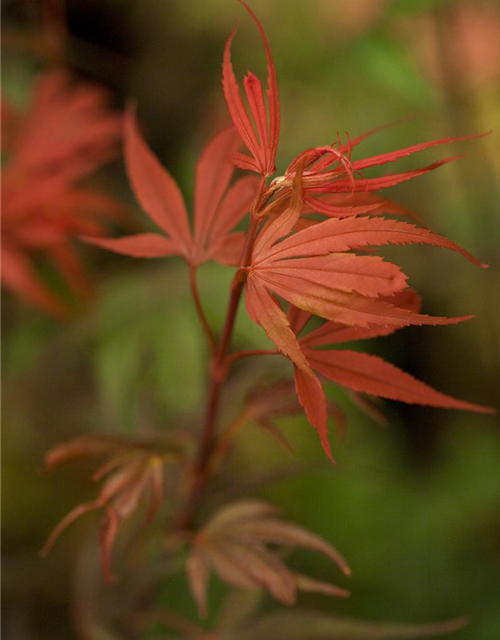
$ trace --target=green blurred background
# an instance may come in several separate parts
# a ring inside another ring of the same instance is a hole
[[[421,215],[428,227],[458,242],[491,266],[484,272],[456,255],[423,247],[402,247],[387,253],[405,267],[411,283],[424,297],[424,312],[439,315],[477,315],[475,320],[453,327],[408,329],[366,347],[443,391],[479,403],[500,408],[500,214],[500,150],[498,132],[500,109],[500,2],[476,0],[253,0],[251,5],[268,32],[278,72],[283,120],[279,160],[280,171],[303,148],[332,142],[337,132],[353,134],[411,115],[414,120],[367,140],[359,152],[368,156],[429,139],[494,130],[489,137],[400,161],[401,170],[421,166],[443,156],[466,152],[465,159],[390,191],[392,198]],[[37,553],[52,526],[78,501],[91,498],[93,491],[85,466],[66,468],[47,478],[40,474],[43,452],[59,441],[88,431],[139,434],[196,424],[203,407],[207,354],[187,290],[186,270],[179,260],[135,261],[86,247],[81,249],[97,286],[97,297],[64,327],[5,295],[3,306],[3,575],[4,637],[10,640],[85,638],[107,640],[105,620],[116,619],[127,605],[133,574],[127,574],[119,587],[102,587],[94,551],[96,521],[91,517],[70,529],[45,562]],[[423,622],[468,615],[472,623],[454,636],[459,640],[497,640],[500,636],[500,444],[497,419],[478,415],[385,403],[391,426],[383,430],[350,405],[349,399],[330,385],[329,392],[349,412],[349,431],[341,443],[332,438],[339,463],[335,470],[326,465],[313,431],[302,418],[282,423],[297,452],[294,460],[251,425],[241,434],[226,478],[236,496],[255,484],[255,492],[282,505],[283,514],[331,540],[351,562],[351,599],[339,603],[320,596],[303,598],[305,605],[366,619]],[[67,0],[67,18],[71,38],[67,62],[76,74],[104,83],[113,92],[117,107],[134,96],[151,146],[178,179],[190,203],[195,159],[206,139],[228,121],[219,81],[223,44],[237,17],[242,19],[233,52],[237,72],[264,71],[263,51],[254,27],[234,0]],[[40,27],[37,1],[3,2],[3,82],[6,96],[22,105],[43,63],[25,50],[25,36]],[[231,271],[209,264],[200,273],[202,296],[214,326],[221,327]],[[138,229],[148,224],[133,199],[120,161],[95,176],[94,183],[127,202],[135,209]],[[238,368],[225,402],[230,412],[250,377],[289,371],[287,363],[257,361],[246,371]],[[162,588],[160,601],[195,616],[181,573]],[[334,570],[312,553],[293,555],[294,565],[324,579],[339,580]],[[266,337],[241,314],[234,343],[251,348],[266,345]],[[299,474],[296,460],[307,461],[306,473]]]

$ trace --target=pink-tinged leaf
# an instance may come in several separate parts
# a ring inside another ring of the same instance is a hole
[[[304,408],[307,417],[311,425],[314,426],[318,433],[322,447],[330,461],[335,464],[328,437],[327,411],[326,400],[324,392],[320,382],[316,376],[295,367],[295,379],[297,395],[301,404]]]
[[[257,277],[250,273],[247,280],[246,295],[246,305],[250,318],[255,322],[263,327],[269,337],[283,354],[290,358],[298,367],[310,373],[311,370],[302,352],[285,314],[279,307]]]
[[[353,162],[353,168],[359,171],[371,167],[385,164],[399,160],[399,159],[420,151],[433,147],[454,142],[477,139],[483,137],[491,132],[487,133],[473,136],[455,137],[456,138],[450,137],[438,140],[430,141],[414,145],[388,153],[382,154],[365,159]]]
[[[335,562],[347,576],[351,573],[345,561],[335,548],[323,539],[299,526],[277,519],[276,509],[270,505],[257,500],[246,500],[222,507],[208,523],[196,535],[193,540],[193,551],[188,566],[192,592],[200,591],[199,582],[204,586],[196,597],[202,609],[206,604],[207,571],[212,568],[223,581],[243,589],[258,588],[265,588],[280,602],[290,605],[295,602],[297,585],[300,583],[305,590],[315,590],[332,595],[345,595],[342,590],[296,574],[290,571],[276,554],[267,548],[268,544],[293,547],[301,547],[317,551],[324,554]],[[201,560],[203,580],[196,579],[196,574],[200,572],[199,564]]]
[[[347,292],[355,291],[368,297],[386,296],[401,290],[406,287],[406,277],[396,265],[385,262],[378,256],[362,256],[345,253],[275,261],[263,261],[252,271],[259,277],[264,278],[267,285],[273,289],[275,284],[286,286],[297,286],[307,292],[310,285],[320,285],[324,287]]]
[[[214,220],[209,233],[210,245],[214,246],[230,232],[244,217],[248,213],[257,193],[260,182],[256,177],[248,176],[238,180],[230,187],[221,203]]]
[[[147,146],[138,130],[134,113],[129,110],[125,122],[125,155],[128,174],[136,196],[143,209],[160,228],[168,234],[177,245],[179,252],[188,257],[191,250],[191,234],[187,214],[182,196],[178,186],[174,180]]]
[[[199,614],[202,618],[206,617],[208,613],[207,606],[207,593],[209,573],[207,562],[202,552],[195,550],[191,554],[187,561],[186,568],[190,588],[196,602]]]
[[[347,598],[351,595],[349,591],[335,585],[322,581],[317,580],[303,574],[297,573],[293,574],[295,581],[296,587],[301,591],[307,592],[320,593],[331,596]]]
[[[320,351],[307,349],[307,356],[311,364],[318,372],[337,383],[360,392],[413,404],[419,404],[447,408],[452,408],[487,413],[495,413],[492,409],[457,399],[439,392],[400,369],[376,356],[347,350],[337,351]]]
[[[221,132],[213,138],[205,148],[198,162],[196,170],[194,205],[194,216],[195,238],[198,250],[203,249],[209,231],[213,224],[220,203],[234,172],[234,166],[231,160],[239,145],[239,138],[235,129],[231,127]]]
[[[317,187],[312,187],[310,191],[329,193],[362,192],[370,192],[395,186],[425,174],[449,163],[462,158],[464,156],[453,156],[436,162],[422,168],[405,172],[375,178],[361,179],[356,179],[354,183],[350,180],[338,180],[318,185]]]
[[[342,252],[369,246],[417,244],[425,244],[451,250],[459,253],[478,266],[485,266],[457,244],[443,237],[409,223],[381,218],[362,217],[364,218],[329,219],[304,231],[299,232],[277,244],[266,253],[264,259],[277,259],[294,258],[302,256],[321,255],[333,252]]]
[[[242,232],[236,232],[226,237],[209,256],[222,265],[231,266],[237,266],[239,265],[246,239],[246,234]]]
[[[399,327],[391,326],[387,327],[381,326],[375,326],[366,328],[354,327],[348,327],[344,325],[333,322],[327,322],[314,330],[298,339],[302,347],[315,347],[324,346],[388,335],[392,334]],[[416,313],[421,309],[421,298],[412,290],[408,290],[399,292],[391,296],[384,297],[383,300],[399,308],[406,309]],[[289,313],[289,318],[296,313],[295,307],[291,306]]]
[[[136,235],[119,238],[108,238],[82,237],[81,239],[87,243],[124,255],[140,258],[156,258],[179,254],[179,245],[173,240],[159,234],[151,233],[141,233]]]

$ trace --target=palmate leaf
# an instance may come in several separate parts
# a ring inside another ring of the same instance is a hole
[[[382,364],[362,354],[354,354],[350,359],[351,368],[346,372],[348,356],[340,354],[338,368],[333,365],[337,352],[316,352],[311,349],[317,339],[322,346],[328,340],[354,339],[386,335],[395,329],[414,324],[444,325],[460,322],[470,317],[448,318],[432,317],[418,313],[420,303],[414,294],[406,291],[406,277],[396,265],[384,262],[376,256],[357,255],[351,251],[388,244],[426,244],[452,250],[459,253],[477,265],[484,266],[458,245],[429,231],[404,222],[376,217],[336,217],[294,232],[304,208],[304,169],[307,159],[306,155],[295,165],[292,193],[289,205],[265,224],[255,243],[247,280],[246,303],[249,316],[263,327],[278,349],[294,363],[297,395],[311,424],[317,429],[323,447],[329,458],[333,460],[328,439],[326,400],[320,383],[311,368],[357,391],[365,391],[385,397],[423,404],[480,411],[488,411],[481,407],[440,394],[386,363]],[[308,321],[308,313],[319,316],[331,321],[313,336],[309,348],[296,337]],[[285,317],[276,295],[290,303],[291,316]],[[344,358],[342,370],[340,358]]]
[[[284,604],[291,605],[295,603],[297,590],[315,591],[330,595],[345,597],[350,594],[343,589],[296,574],[289,570],[279,557],[267,548],[266,544],[307,548],[324,554],[339,566],[345,575],[350,575],[350,570],[346,562],[336,549],[323,539],[299,526],[279,519],[276,507],[257,500],[248,500],[234,503],[221,508],[205,526],[196,533],[191,554],[186,566],[190,587],[201,615],[206,616],[208,576],[212,570],[224,581],[234,586],[244,589],[264,588],[275,598]]]
[[[240,233],[230,233],[247,213],[258,189],[258,179],[250,177],[241,178],[229,186],[234,174],[232,159],[239,144],[238,136],[234,128],[224,129],[207,144],[197,164],[195,185],[194,228],[192,232],[183,197],[176,182],[148,147],[139,131],[133,110],[129,109],[125,119],[125,156],[128,176],[139,203],[150,218],[166,235],[158,233],[144,233],[122,238],[97,238],[86,236],[81,239],[99,247],[136,258],[154,258],[180,254],[190,265],[199,265],[213,258],[224,264],[237,264],[241,253],[242,237]]]
[[[281,216],[264,229],[256,244],[249,276],[254,288],[266,288],[298,307],[329,320],[353,326],[381,325],[404,326],[412,324],[449,324],[464,320],[468,317],[450,319],[434,318],[396,307],[377,297],[402,290],[405,286],[404,276],[394,269],[392,284],[382,277],[391,269],[365,256],[353,256],[347,259],[352,266],[351,273],[342,278],[329,278],[318,275],[318,266],[323,270],[341,271],[342,258],[338,253],[376,245],[422,243],[457,251],[475,263],[484,266],[453,242],[410,224],[381,218],[361,218],[331,219],[298,232],[278,242],[279,232],[284,236],[289,235],[299,216],[298,207],[292,199],[290,206]],[[372,267],[368,276],[364,275],[362,263],[371,260]],[[322,261],[317,260],[317,256],[325,256]],[[303,263],[296,260],[304,257]],[[377,270],[381,278],[377,280]]]
[[[260,640],[394,640],[414,640],[444,635],[459,630],[467,624],[467,619],[460,618],[443,622],[425,624],[401,624],[385,622],[372,622],[332,616],[321,612],[294,610],[273,612],[258,618],[252,622],[248,620],[243,628],[226,633],[222,633],[219,640],[250,640],[256,638]]]

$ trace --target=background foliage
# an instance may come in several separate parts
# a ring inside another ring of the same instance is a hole
[[[195,431],[203,400],[207,354],[187,290],[187,273],[179,261],[144,263],[87,248],[84,254],[97,286],[97,296],[69,324],[61,325],[5,296],[3,307],[4,440],[3,453],[4,636],[9,639],[105,638],[105,619],[127,604],[135,569],[131,560],[119,587],[102,587],[94,554],[95,520],[76,524],[44,563],[36,555],[52,525],[79,499],[87,499],[92,490],[79,465],[48,478],[39,476],[43,452],[58,441],[86,431],[144,434],[180,426]],[[234,496],[253,482],[263,496],[281,505],[284,514],[331,540],[348,558],[353,569],[351,600],[333,603],[324,597],[301,597],[304,605],[368,619],[420,622],[468,614],[473,622],[454,636],[459,640],[496,640],[500,634],[500,443],[495,418],[386,403],[391,428],[383,429],[368,420],[335,390],[349,414],[349,430],[343,442],[334,440],[339,466],[326,467],[314,433],[302,418],[282,423],[296,450],[296,459],[281,451],[268,436],[251,426],[241,433],[226,479]],[[497,126],[500,113],[500,3],[477,0],[276,0],[251,2],[269,34],[280,81],[283,123],[279,169],[302,148],[328,143],[338,131],[356,133],[412,114],[416,118],[365,142],[367,155],[446,135],[474,134]],[[478,270],[455,255],[423,247],[405,248],[403,261],[432,315],[476,314],[476,320],[455,327],[407,329],[377,343],[378,353],[444,391],[498,408],[500,357],[498,289],[500,284],[499,139],[496,130],[491,137],[459,146],[467,158],[393,190],[391,197],[421,215],[430,228],[460,243],[490,265],[489,271]],[[240,10],[233,1],[69,0],[67,4],[71,43],[68,63],[75,73],[101,81],[113,91],[117,106],[134,95],[151,145],[190,195],[195,158],[209,134],[227,121],[219,80],[223,44]],[[4,91],[17,104],[23,104],[42,62],[25,50],[26,34],[38,27],[37,2],[4,2]],[[229,274],[219,266],[204,266],[200,284],[211,322],[221,327]],[[162,603],[195,617],[181,571],[162,588]],[[119,161],[94,178],[95,183],[135,207]],[[240,72],[261,52],[256,35],[244,20],[234,52]],[[266,344],[264,333],[240,314],[235,342],[254,349]],[[330,568],[313,555],[296,553],[292,559],[297,567],[328,580]],[[238,370],[226,402],[229,414],[250,381],[243,369]],[[252,376],[287,370],[288,364],[254,364]],[[137,227],[146,226],[146,218],[137,209]],[[416,166],[411,158],[400,162],[402,169]],[[214,502],[228,495],[221,486]]]

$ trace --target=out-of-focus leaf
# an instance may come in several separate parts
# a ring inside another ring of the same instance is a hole
[[[314,591],[342,597],[349,595],[347,591],[291,572],[276,554],[272,553],[265,545],[274,544],[289,547],[302,547],[323,553],[339,566],[345,575],[350,575],[350,568],[337,550],[325,540],[303,528],[277,518],[275,506],[256,500],[246,500],[222,507],[208,523],[198,531],[193,541],[193,549],[187,564],[187,572],[191,590],[196,600],[200,614],[205,617],[207,613],[207,577],[212,570],[226,583],[242,589],[266,589],[276,599],[284,604],[291,605],[295,603],[297,590]]]
[[[294,610],[292,611],[279,611],[264,616],[252,623],[248,623],[244,629],[221,636],[221,640],[278,640],[399,640],[425,638],[451,633],[463,627],[467,621],[463,618],[432,624],[403,624],[361,621],[344,618],[337,618],[323,613]]]

